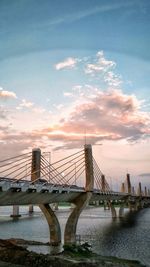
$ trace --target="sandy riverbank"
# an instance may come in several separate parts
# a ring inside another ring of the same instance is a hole
[[[71,253],[67,252],[63,252],[59,254],[55,255],[48,255],[38,254],[34,252],[29,252],[26,247],[27,245],[31,245],[31,243],[38,246],[40,242],[27,241],[20,239],[10,239],[8,240],[0,240],[0,267],[26,267],[24,266],[40,267],[85,267],[83,266],[90,267],[140,267],[144,266],[137,261],[132,261],[123,259],[119,259],[114,257],[106,257],[100,256],[90,252],[89,254],[87,253],[84,255],[78,255]]]

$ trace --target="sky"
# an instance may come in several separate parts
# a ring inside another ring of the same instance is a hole
[[[111,181],[123,181],[128,171],[136,184],[140,179],[142,183],[149,185],[150,169],[149,165],[150,155],[150,96],[149,92],[150,80],[150,33],[149,29],[150,21],[150,0],[144,0],[59,0],[0,0],[0,148],[1,152],[0,159],[23,153],[39,146],[44,151],[51,151],[52,162],[60,156],[65,156],[83,148],[85,142],[92,144],[93,154],[101,169]]]

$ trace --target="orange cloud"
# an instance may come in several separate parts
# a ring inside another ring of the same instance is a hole
[[[86,97],[85,93],[76,96],[78,99],[71,103],[69,107],[62,107],[62,112],[60,110],[55,124],[49,122],[49,127],[43,127],[33,130],[21,132],[13,130],[13,135],[10,129],[8,133],[1,135],[1,139],[4,143],[15,147],[16,143],[23,147],[23,148],[37,146],[47,147],[59,143],[59,147],[67,149],[70,148],[80,148],[84,143],[86,131],[86,137],[89,143],[94,144],[100,141],[105,140],[115,141],[120,140],[126,140],[129,142],[133,142],[149,138],[150,130],[150,123],[149,114],[141,110],[141,102],[133,95],[129,95],[125,94],[120,90],[99,91],[91,87],[90,88],[90,92]]]
[[[13,98],[17,98],[15,93],[10,91],[4,90],[2,90],[4,89],[0,87],[0,99],[4,99]]]
[[[65,147],[71,148],[83,143],[86,130],[86,135],[89,142],[94,144],[95,143],[102,140],[118,140],[125,139],[129,141],[134,141],[141,140],[147,137],[150,130],[150,122],[149,115],[145,112],[141,111],[141,102],[133,95],[127,95],[119,90],[114,90],[103,92],[98,92],[96,89],[95,93],[95,97],[93,97],[94,92],[90,92],[92,97],[88,96],[87,99],[82,99],[72,106],[69,111],[66,117],[62,115],[58,123],[49,128],[46,128],[40,131],[36,131],[35,134],[43,136],[42,134],[46,136],[51,140],[57,141],[61,141]]]

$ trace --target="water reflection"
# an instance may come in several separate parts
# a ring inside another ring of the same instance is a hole
[[[147,266],[150,267],[150,238],[149,233],[150,213],[150,209],[145,209],[138,212],[128,212],[125,209],[125,217],[120,219],[112,220],[111,213],[110,211],[104,211],[102,207],[96,208],[88,208],[83,211],[78,222],[77,229],[77,234],[87,241],[91,243],[93,250],[97,253],[103,255],[110,255],[125,258],[139,260]],[[11,213],[9,209],[7,210],[0,207],[0,224],[1,228],[0,237],[4,239],[9,238],[20,238],[28,240],[40,241],[45,243],[49,242],[49,229],[45,218],[40,211],[36,208],[32,216],[28,216],[27,213],[28,207],[22,209],[22,217],[18,221],[14,221],[9,217]],[[60,222],[63,238],[65,224],[70,212],[70,209],[59,209],[56,213]],[[28,248],[40,253],[48,253],[60,248],[53,247],[52,250],[49,246],[45,246],[31,246]]]
[[[100,224],[93,228],[88,229],[88,233],[92,236],[93,234],[94,238],[90,241],[95,252],[102,255],[108,255],[131,259],[139,260],[147,266],[150,266],[150,253],[149,246],[150,248],[149,228],[149,224],[148,217],[150,220],[150,212],[145,210],[141,210],[140,212],[131,212],[127,213],[125,217],[120,219],[112,220],[106,220],[104,224]]]

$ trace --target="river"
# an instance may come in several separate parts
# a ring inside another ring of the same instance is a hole
[[[127,210],[126,215],[122,220],[112,220],[110,211],[106,210],[106,211],[101,207],[91,207],[93,208],[88,208],[83,211],[78,222],[77,229],[77,235],[86,241],[91,243],[93,251],[101,255],[117,256],[123,258],[139,260],[148,267],[150,267],[150,209],[144,209],[137,213],[132,213],[128,216]],[[0,207],[0,239],[15,238],[20,238],[30,240],[45,242],[49,242],[49,231],[47,223],[44,216],[43,216],[38,207],[34,207],[34,213],[29,216],[28,213],[28,207],[20,207],[20,212],[22,216],[16,221],[9,217],[12,212],[12,207]],[[63,235],[65,223],[67,219],[70,209],[68,208],[61,207],[56,213],[59,219],[61,226]],[[50,249],[48,246],[33,246],[28,248],[39,252],[49,253]]]

